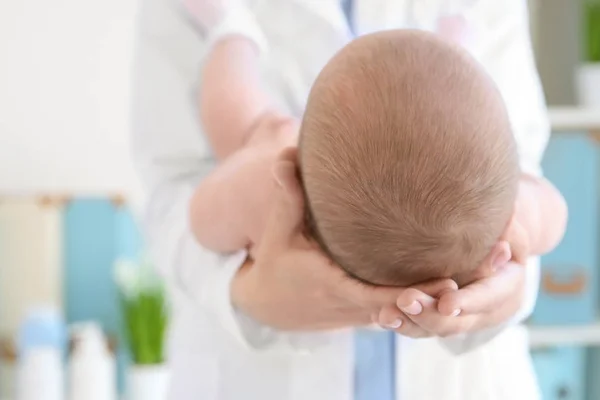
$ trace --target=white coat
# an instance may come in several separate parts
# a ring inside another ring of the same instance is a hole
[[[352,400],[353,361],[351,332],[288,334],[257,325],[233,309],[229,298],[229,283],[246,254],[217,255],[199,247],[193,240],[187,221],[188,201],[194,187],[214,165],[210,149],[197,122],[196,92],[200,68],[207,44],[175,0],[144,0],[142,4],[137,35],[133,114],[133,157],[148,195],[144,221],[148,242],[172,290],[173,313],[169,347],[173,378],[170,400]],[[540,162],[549,134],[542,92],[534,64],[528,29],[526,0],[355,0],[354,25],[357,34],[392,28],[418,28],[431,30],[440,15],[455,8],[465,14],[476,30],[474,53],[496,81],[506,101],[517,141],[523,170],[533,174],[540,174]],[[527,337],[523,328],[513,325],[488,342],[497,332],[487,332],[449,340],[399,341],[397,359],[397,398],[404,400],[532,400],[538,397],[527,351]],[[233,29],[254,37],[262,48],[266,80],[275,98],[293,114],[301,115],[312,82],[326,61],[352,37],[338,0],[249,0],[249,14],[241,13]],[[522,321],[531,311],[537,291],[539,267],[535,258],[527,268],[529,275],[528,297],[514,323]],[[453,355],[474,348],[463,356]]]

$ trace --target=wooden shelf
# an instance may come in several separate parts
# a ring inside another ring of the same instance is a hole
[[[600,131],[600,108],[596,109],[589,109],[574,107],[557,107],[549,109],[549,116],[552,129],[554,132],[567,131]]]
[[[595,324],[576,326],[550,326],[546,327],[538,326],[529,326],[530,340],[530,345],[532,349],[552,346],[572,345],[585,346],[600,346],[600,322]]]
[[[11,341],[4,339],[0,339],[0,363],[2,360],[10,362],[14,362],[16,359],[16,350],[14,345]]]

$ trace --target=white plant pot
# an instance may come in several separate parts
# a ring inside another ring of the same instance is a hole
[[[579,104],[581,106],[589,108],[600,108],[600,63],[585,63],[579,67],[576,73],[577,92]]]
[[[129,369],[127,383],[127,400],[166,400],[170,377],[169,369],[164,365],[148,366],[132,365]]]

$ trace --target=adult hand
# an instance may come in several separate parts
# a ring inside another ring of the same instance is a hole
[[[375,319],[381,326],[389,326],[392,320],[401,320],[402,324],[395,332],[412,337],[435,336],[443,337],[473,332],[501,325],[509,320],[520,310],[526,289],[526,276],[525,265],[528,254],[528,237],[522,226],[513,218],[497,246],[497,251],[493,251],[489,254],[505,254],[505,259],[493,259],[489,257],[484,262],[485,266],[495,271],[491,275],[477,280],[456,291],[448,291],[437,298],[416,288],[407,290],[399,296],[396,307],[390,306],[384,307]]]
[[[246,264],[235,277],[232,286],[232,301],[237,308],[259,322],[278,329],[310,331],[342,328],[371,324],[371,315],[378,313],[383,306],[395,304],[397,298],[410,289],[369,286],[349,277],[326,257],[315,244],[304,235],[304,218],[303,195],[297,176],[295,149],[286,149],[275,164],[274,175],[277,185],[274,204],[262,241],[255,251],[255,260]],[[456,290],[456,284],[450,280],[439,280],[418,286],[418,289],[433,296],[437,296],[448,290]]]
[[[396,331],[401,334],[412,337],[423,337],[422,331],[426,331],[429,336],[437,336],[444,337],[466,333],[470,333],[500,325],[506,322],[520,310],[524,296],[525,288],[525,271],[522,265],[510,261],[493,276],[479,280],[456,291],[445,293],[437,299],[416,289],[403,293],[398,299],[396,308],[385,307],[379,315],[379,322],[384,324],[391,318],[398,318],[412,323],[404,323]],[[418,327],[421,331],[415,331],[413,327]]]

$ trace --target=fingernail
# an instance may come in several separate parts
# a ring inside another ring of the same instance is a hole
[[[412,304],[406,307],[402,308],[402,311],[406,313],[407,314],[413,315],[417,315],[421,313],[423,309],[422,305],[417,301],[414,301]]]
[[[391,323],[387,324],[386,327],[392,329],[397,329],[402,326],[403,321],[401,319],[397,319]]]
[[[461,314],[462,310],[460,309],[456,309],[452,312],[451,316],[454,317],[455,317]]]

